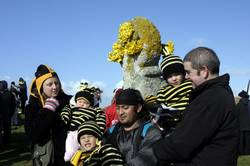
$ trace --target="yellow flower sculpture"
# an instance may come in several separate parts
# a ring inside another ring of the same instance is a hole
[[[132,23],[128,22],[124,22],[126,23],[121,24],[119,29],[118,40],[118,41],[114,43],[112,47],[112,51],[109,53],[108,60],[111,61],[120,63],[123,59],[123,56],[126,55],[130,56],[135,55],[141,51],[143,47],[143,41],[142,43],[141,39],[133,39],[133,35],[135,31],[133,28],[133,27]]]
[[[134,31],[132,24],[130,22],[126,22],[122,24],[121,25],[119,30],[119,34],[118,37],[120,41],[126,43],[124,42],[128,42],[132,35]]]

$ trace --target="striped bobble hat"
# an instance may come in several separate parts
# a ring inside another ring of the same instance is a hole
[[[80,142],[80,137],[85,134],[89,134],[94,136],[100,140],[102,139],[102,135],[103,135],[99,126],[95,121],[86,121],[80,125],[78,129],[77,134],[78,136],[77,137],[79,144]]]
[[[165,45],[162,45],[162,50],[163,58],[161,63],[160,64],[160,68],[162,75],[164,79],[167,79],[169,76],[170,75],[174,73],[180,73],[184,75],[185,77],[185,72],[182,59],[180,57],[173,54],[174,49],[174,45],[173,42],[169,42]]]

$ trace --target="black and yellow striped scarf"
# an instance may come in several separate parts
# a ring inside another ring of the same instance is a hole
[[[167,85],[159,89],[157,93],[157,101],[161,104],[166,106],[167,107],[175,108],[181,111],[183,111],[189,103],[189,97],[192,90],[192,84],[190,81],[186,80],[183,83],[176,87],[174,87],[171,85]]]

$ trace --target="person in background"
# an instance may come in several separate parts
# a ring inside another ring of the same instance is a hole
[[[16,107],[15,98],[8,88],[8,84],[7,81],[3,80],[1,81],[0,82],[0,124],[0,147],[2,143],[2,147],[7,146],[10,144],[11,140],[11,117],[12,117]],[[3,131],[3,135],[2,133]]]
[[[21,105],[19,96],[20,90],[18,86],[16,86],[14,81],[11,82],[10,90],[13,95],[15,99],[15,104],[16,102],[15,106],[16,104],[15,110],[12,117],[11,121],[12,125],[18,125],[18,111],[20,107],[19,106]]]
[[[25,112],[25,128],[26,132],[30,139],[31,143],[32,156],[33,166],[38,166],[36,165],[43,166],[52,165],[61,166],[65,165],[64,158],[65,146],[65,142],[67,134],[67,127],[61,119],[60,115],[62,110],[65,105],[69,104],[69,101],[72,96],[70,96],[64,93],[61,86],[61,83],[57,74],[53,69],[46,65],[42,64],[37,67],[37,69],[35,73],[35,77],[31,84],[29,101],[26,107]]]
[[[77,139],[80,145],[79,149],[71,159],[71,163],[75,166],[83,165],[104,166],[122,166],[124,165],[124,161],[120,152],[109,144],[103,144],[101,140],[102,138],[103,133],[97,123],[93,121],[87,121],[85,122],[79,126],[77,134]]]
[[[91,120],[96,122],[99,126],[102,132],[104,132],[105,126],[105,115],[102,109],[93,107],[94,103],[94,96],[90,91],[85,88],[83,91],[80,91],[75,94],[75,101],[76,105],[75,107],[71,107],[67,104],[63,109],[61,113],[61,117],[63,121],[64,121],[66,125],[69,125],[69,129],[66,140],[66,145],[65,150],[64,159],[67,163],[71,158],[78,149],[79,148],[79,144],[77,140],[77,130],[78,128],[83,122]]]
[[[114,92],[114,96],[112,100],[111,105],[110,105],[105,108],[104,108],[106,116],[106,129],[110,128],[110,127],[118,122],[118,119],[116,111],[116,99],[115,99],[118,94],[123,90],[121,89],[115,89]]]
[[[237,95],[241,98],[236,106],[236,110],[238,114],[240,123],[240,138],[239,151],[239,155],[250,155],[250,105],[249,96],[247,92],[243,90]]]
[[[99,88],[95,88],[94,86],[93,90],[94,96],[94,107],[100,107],[101,99],[101,94],[104,92]]]
[[[19,96],[21,103],[21,113],[24,113],[25,105],[28,98],[27,95],[27,87],[26,82],[21,76],[19,79],[19,86],[20,92]]]
[[[170,163],[174,163],[176,165],[181,165],[224,166],[237,166],[239,135],[239,124],[235,109],[234,97],[231,89],[229,85],[229,74],[219,75],[220,60],[212,49],[205,47],[199,47],[190,51],[184,58],[184,66],[186,73],[186,79],[190,80],[194,89],[190,97],[191,101],[189,105],[186,108],[183,120],[179,123],[174,131],[168,136],[156,142],[153,146],[153,150],[156,157],[162,165]]]
[[[125,159],[126,165],[135,165],[152,166],[157,165],[157,161],[152,154],[151,147],[153,143],[161,138],[161,131],[155,126],[150,122],[148,112],[144,106],[144,101],[139,91],[134,89],[125,89],[120,92],[116,97],[116,109],[119,122],[106,131],[106,143],[112,144],[115,147],[121,152]]]

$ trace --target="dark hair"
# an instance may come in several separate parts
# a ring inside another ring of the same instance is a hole
[[[197,70],[203,69],[201,68],[204,66],[206,66],[212,75],[213,74],[219,74],[220,63],[219,59],[217,55],[212,49],[205,47],[197,47],[186,54],[183,61],[186,62],[188,61],[192,63],[192,67]]]

